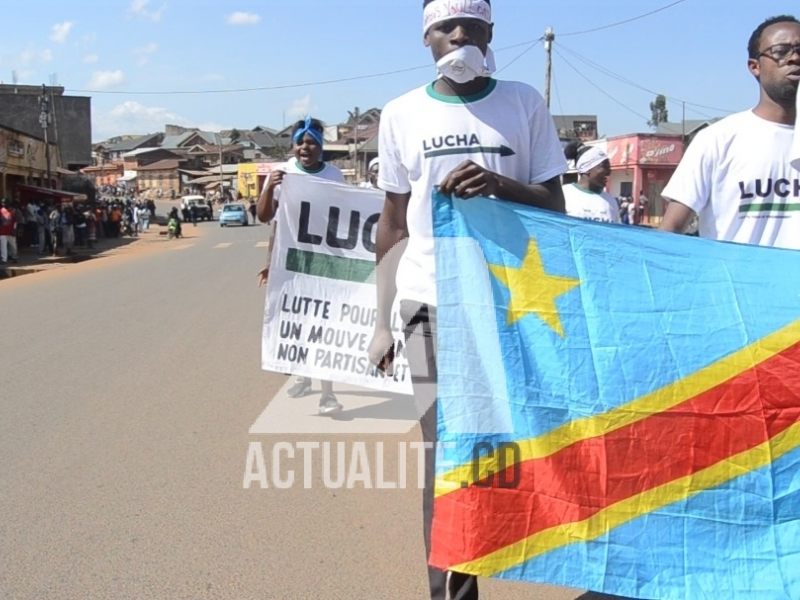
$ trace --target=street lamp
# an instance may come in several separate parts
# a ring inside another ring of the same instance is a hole
[[[41,110],[39,120],[41,126],[43,130],[45,147],[45,152],[47,167],[47,188],[51,188],[51,162],[49,148],[48,135],[49,123],[51,122],[50,105],[50,100],[48,96],[45,84],[42,84],[42,92],[39,97],[39,101]]]

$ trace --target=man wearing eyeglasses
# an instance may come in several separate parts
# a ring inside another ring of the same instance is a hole
[[[760,85],[760,101],[754,109],[729,116],[698,133],[662,195],[669,203],[660,230],[684,233],[695,215],[699,215],[699,237],[756,245],[800,249],[800,212],[795,210],[800,201],[800,173],[791,167],[793,139],[797,115],[797,98],[800,79],[800,20],[785,15],[768,19],[753,32],[748,45],[748,69]]]

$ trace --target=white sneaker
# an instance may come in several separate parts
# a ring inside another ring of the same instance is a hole
[[[319,414],[324,415],[331,415],[340,413],[343,409],[343,407],[337,400],[333,394],[329,394],[322,397],[319,406]]]

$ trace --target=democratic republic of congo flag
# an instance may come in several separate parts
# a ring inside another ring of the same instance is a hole
[[[438,292],[439,440],[431,564],[439,568],[490,577],[555,584],[635,598],[659,600],[800,600],[800,252],[722,243],[639,228],[590,222],[483,198],[465,201],[433,194]]]

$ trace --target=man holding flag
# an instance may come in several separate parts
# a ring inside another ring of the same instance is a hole
[[[800,198],[797,174],[790,165],[797,115],[796,105],[800,78],[800,22],[794,17],[785,15],[765,20],[751,35],[748,46],[748,69],[760,85],[760,101],[754,109],[732,115],[710,126],[696,136],[663,194],[670,202],[659,229],[683,234],[696,212],[700,218],[699,237],[756,245],[800,249],[800,214],[794,210]]]
[[[464,201],[480,196],[564,213],[564,200],[559,178],[566,170],[566,163],[551,115],[540,93],[524,83],[493,80],[494,58],[489,46],[493,38],[491,0],[424,0],[423,39],[437,64],[439,79],[389,102],[382,113],[379,144],[381,161],[378,187],[388,192],[377,232],[377,277],[378,315],[375,334],[369,348],[370,360],[384,371],[391,371],[393,341],[390,324],[393,301],[400,300],[400,314],[406,326],[407,351],[424,441],[431,444],[426,449],[426,475],[423,505],[426,552],[430,554],[437,432],[436,377],[436,274],[432,214],[432,195],[435,189]],[[477,578],[457,573],[446,573],[429,566],[431,600],[445,599],[448,586],[453,600],[478,598]]]

